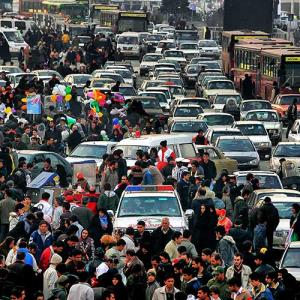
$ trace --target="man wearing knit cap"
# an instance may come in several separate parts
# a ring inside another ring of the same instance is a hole
[[[175,153],[169,148],[167,146],[167,141],[165,140],[160,142],[160,149],[158,152],[158,161],[157,168],[160,170],[168,164],[168,159],[169,157],[173,157],[174,160],[176,157]]]
[[[55,288],[55,284],[58,279],[58,276],[56,270],[56,266],[60,263],[62,262],[62,257],[59,255],[55,253],[51,258],[49,267],[48,268],[45,272],[43,276],[44,280],[43,281],[43,291],[45,299],[48,299],[50,295],[52,290]]]

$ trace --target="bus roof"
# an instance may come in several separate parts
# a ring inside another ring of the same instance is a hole
[[[236,36],[256,36],[254,35],[268,36],[269,38],[270,34],[260,31],[242,30],[238,30],[234,31],[223,31],[223,33],[222,35],[227,37]]]
[[[259,44],[266,45],[291,45],[292,47],[293,43],[292,42],[284,39],[276,38],[263,38],[261,39],[255,38],[251,39],[248,39],[240,40],[238,45],[255,45]]]
[[[262,51],[265,49],[284,49],[285,46],[287,50],[288,49],[294,47],[288,44],[284,45],[280,44],[237,44],[235,47],[236,51],[238,49],[244,50],[257,51],[257,52]]]
[[[300,56],[300,47],[289,47],[285,48],[267,49],[262,51],[262,55],[267,55],[280,57],[281,56]]]

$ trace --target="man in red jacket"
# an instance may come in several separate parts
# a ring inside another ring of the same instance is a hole
[[[49,266],[51,258],[52,257],[54,253],[58,254],[62,252],[64,243],[61,241],[54,241],[52,245],[46,248],[42,253],[39,264],[40,269],[44,272]]]

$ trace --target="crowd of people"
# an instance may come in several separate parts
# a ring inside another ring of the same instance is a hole
[[[224,170],[218,177],[215,164],[206,152],[202,153],[200,162],[177,157],[165,140],[161,141],[159,150],[152,148],[150,153],[138,150],[136,154],[136,162],[129,172],[122,151],[117,149],[111,154],[105,154],[98,174],[100,189],[96,210],[91,210],[85,200],[78,206],[74,205],[72,193],[56,197],[51,205],[49,192],[42,193],[40,202],[33,204],[26,187],[34,177],[32,172],[34,165],[28,162],[25,157],[16,158],[15,150],[37,150],[64,153],[64,141],[73,149],[84,140],[120,141],[124,138],[163,132],[165,124],[165,119],[151,120],[139,102],[130,100],[121,102],[108,92],[105,105],[101,106],[97,116],[92,114],[89,106],[82,109],[78,103],[76,87],[72,86],[72,97],[64,114],[52,110],[33,122],[25,112],[23,99],[29,94],[51,94],[59,80],[54,74],[46,86],[38,79],[27,81],[24,76],[13,90],[4,71],[0,77],[7,83],[0,93],[0,199],[0,299],[23,300],[88,300],[93,299],[114,300],[230,300],[266,300],[299,299],[297,281],[286,269],[276,269],[273,246],[273,234],[279,222],[279,213],[269,197],[264,198],[264,204],[260,209],[249,212],[247,201],[254,190],[259,189],[259,180],[249,173],[243,185],[238,185],[236,178]],[[22,49],[19,56],[21,70],[55,69],[63,76],[73,73],[89,73],[103,66],[108,57],[118,60],[123,59],[109,38],[102,36],[93,37],[84,49],[80,49],[78,39],[71,39],[67,32],[60,34],[51,31],[42,33],[28,31],[25,37],[32,50]],[[172,229],[173,225],[168,218],[162,218],[160,226],[151,232],[147,231],[145,222],[141,220],[122,231],[114,230],[112,218],[108,211],[116,211],[122,193],[128,185],[164,185],[171,185],[177,190],[183,210],[191,208],[194,212],[188,228],[181,232]],[[65,170],[47,158],[41,171],[59,173],[61,187],[68,187]],[[300,237],[300,205],[294,204],[292,208],[293,215],[291,222],[295,237]],[[95,195],[95,187],[90,185],[82,174],[78,172],[75,187]],[[193,139],[195,144],[206,145],[207,141],[200,129]],[[5,63],[11,61],[9,55],[2,54]],[[119,83],[111,90],[118,92]],[[75,120],[71,125],[68,121],[70,117]],[[116,116],[120,122],[114,125]],[[45,130],[39,130],[42,123]]]

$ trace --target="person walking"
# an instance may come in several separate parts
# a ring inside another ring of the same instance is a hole
[[[286,133],[286,139],[288,139],[288,136],[291,129],[294,123],[297,118],[297,98],[295,98],[294,97],[293,102],[288,108],[287,115],[288,125]]]

